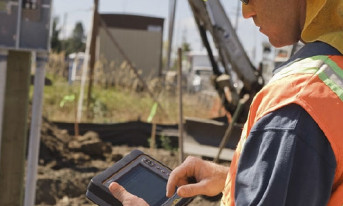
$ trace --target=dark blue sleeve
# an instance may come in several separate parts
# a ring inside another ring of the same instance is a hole
[[[235,192],[235,200],[237,206],[253,205],[281,206],[285,205],[292,206],[302,206],[306,205],[315,206],[322,206],[326,205],[330,197],[336,166],[336,162],[335,157],[329,142],[321,130],[316,123],[306,111],[298,105],[293,104],[284,107],[265,116],[258,121],[253,127],[247,139],[238,164]]]

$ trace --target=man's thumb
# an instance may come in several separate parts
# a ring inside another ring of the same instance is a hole
[[[197,183],[193,184],[189,184],[181,186],[177,189],[177,194],[181,197],[191,197],[201,194],[201,185],[200,183]]]
[[[122,186],[115,182],[113,182],[109,185],[109,189],[110,191],[116,199],[117,199],[121,202],[123,202],[125,198],[125,195],[128,195],[128,193]]]

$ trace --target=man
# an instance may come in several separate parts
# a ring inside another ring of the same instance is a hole
[[[256,95],[251,105],[250,112],[232,162],[229,169],[225,167],[193,157],[189,157],[171,173],[167,187],[167,196],[171,196],[178,185],[177,193],[184,198],[200,194],[212,196],[223,192],[222,205],[316,205],[343,206],[343,200],[343,55],[343,0],[246,0],[243,5],[243,17],[252,18],[256,24],[274,46],[278,47],[290,45],[300,40],[307,44],[287,62],[275,71],[275,75],[267,85]],[[144,201],[126,192],[120,185],[113,183],[110,187],[110,192],[127,206],[132,205],[147,205]],[[187,177],[194,177],[198,181],[193,184],[188,184]]]

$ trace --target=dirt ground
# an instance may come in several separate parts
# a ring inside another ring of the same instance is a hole
[[[85,197],[88,184],[92,177],[104,170],[130,152],[134,149],[138,149],[148,154],[171,168],[175,168],[178,164],[178,156],[173,152],[163,149],[154,149],[153,151],[148,148],[140,147],[129,147],[124,145],[116,146],[110,143],[102,142],[95,132],[90,132],[80,137],[74,137],[69,135],[65,130],[61,130],[51,123],[44,119],[43,123],[40,150],[40,154],[36,195],[36,205],[42,206],[45,205],[70,206],[74,206],[78,205],[85,206],[96,205]],[[193,206],[215,206],[220,205],[220,197],[210,198],[198,196],[188,205]]]

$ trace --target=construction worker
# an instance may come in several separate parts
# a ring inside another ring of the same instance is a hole
[[[244,0],[243,7],[243,17],[252,18],[255,23],[268,38],[272,45],[279,47],[293,44],[300,40],[304,42],[305,46],[275,71],[272,79],[255,97],[251,105],[250,112],[232,162],[229,168],[193,157],[189,157],[171,173],[167,186],[167,196],[171,196],[175,191],[177,185],[177,193],[183,197],[190,197],[200,194],[212,196],[223,192],[221,204],[226,206],[241,205],[320,205],[343,206],[343,61],[343,0]],[[135,205],[147,205],[143,200],[128,193],[119,185],[114,183],[109,187],[114,196],[123,201],[124,206]],[[196,179],[196,183],[188,184],[187,177],[192,177]]]

